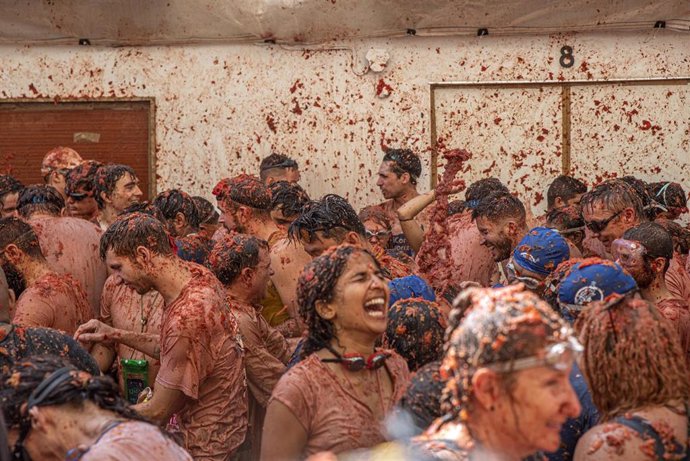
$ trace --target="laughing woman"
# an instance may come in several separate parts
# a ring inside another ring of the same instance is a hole
[[[329,250],[306,266],[299,279],[298,294],[301,315],[308,327],[308,334],[302,354],[304,359],[284,375],[275,388],[267,409],[261,454],[263,460],[296,460],[324,451],[336,453],[373,446],[385,440],[381,431],[383,419],[404,392],[409,376],[405,361],[394,352],[375,348],[376,341],[386,330],[389,291],[376,260],[368,251],[358,247],[343,245]]]

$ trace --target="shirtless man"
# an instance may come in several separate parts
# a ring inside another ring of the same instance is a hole
[[[72,275],[86,292],[92,311],[90,318],[98,316],[100,297],[107,274],[106,268],[98,253],[101,232],[96,224],[77,218],[60,216],[64,203],[53,187],[43,185],[38,186],[30,186],[21,193],[18,205],[19,213],[33,228],[38,237],[42,251],[51,269],[59,273]]]
[[[24,185],[13,177],[8,175],[0,175],[0,217],[17,216],[17,203],[19,194],[24,187]]]
[[[98,206],[94,197],[94,178],[97,171],[103,164],[92,160],[88,160],[74,168],[67,174],[65,191],[67,208],[66,209],[68,216],[79,218],[94,222],[98,214]]]
[[[258,459],[261,445],[261,434],[266,407],[274,387],[285,371],[290,355],[286,340],[278,331],[272,328],[260,314],[262,307],[260,303],[265,296],[272,272],[268,244],[263,240],[243,234],[234,234],[216,243],[209,259],[210,267],[226,289],[227,303],[237,319],[245,350],[245,366],[250,394],[249,407],[249,437],[253,459]]]
[[[119,213],[130,205],[139,201],[143,195],[141,190],[138,185],[139,181],[133,170],[129,166],[117,164],[109,164],[101,167],[96,173],[94,181],[95,191],[95,197],[99,210],[97,221],[102,230],[106,230],[111,223],[115,221]]]
[[[55,188],[64,200],[67,199],[65,192],[66,176],[69,171],[81,164],[83,160],[79,153],[72,149],[67,147],[56,147],[50,151],[44,156],[41,167],[41,173],[46,184]]]
[[[547,211],[562,207],[580,204],[580,200],[583,194],[587,192],[587,186],[581,181],[575,178],[565,175],[561,175],[554,179],[547,190]]]
[[[233,316],[226,315],[225,290],[212,273],[201,266],[183,261],[175,255],[163,224],[152,217],[141,213],[134,213],[120,218],[108,228],[101,241],[100,252],[110,270],[141,295],[156,289],[164,301],[160,335],[115,329],[95,320],[81,326],[75,337],[82,342],[116,341],[143,352],[152,357],[160,357],[161,364],[152,398],[133,407],[138,413],[162,425],[168,422],[173,413],[177,415],[185,447],[196,461],[226,461],[231,459],[245,438],[247,422],[247,401],[244,365],[244,355]]]
[[[78,368],[97,376],[99,372],[97,365],[92,357],[70,336],[49,328],[34,327],[26,328],[11,323],[11,312],[14,308],[14,294],[9,290],[4,271],[0,268],[0,347],[2,351],[0,355],[0,373],[7,374],[12,366],[18,361],[36,355],[54,355],[67,359]]]
[[[57,273],[51,270],[41,251],[38,238],[29,224],[16,217],[0,218],[0,263],[14,272],[20,274],[27,287],[18,298],[13,316],[13,322],[24,327],[46,327],[61,330],[71,335],[75,332],[78,326],[93,317],[86,295],[79,283],[70,275]]]
[[[243,174],[230,179],[223,180],[215,187],[213,192],[218,201],[218,206],[221,211],[221,221],[228,230],[253,235],[268,242],[270,249],[271,262],[274,272],[267,296],[262,303],[264,309],[262,313],[272,326],[277,326],[289,320],[291,321],[280,329],[287,336],[301,336],[301,329],[298,325],[299,319],[296,295],[297,280],[304,266],[310,259],[303,249],[291,242],[270,217],[271,198],[267,188],[254,176]]]
[[[421,161],[415,153],[408,149],[387,149],[378,172],[377,185],[380,189],[386,201],[376,206],[381,208],[389,215],[392,226],[392,234],[389,244],[389,248],[405,252],[412,255],[413,253],[403,233],[396,213],[397,209],[411,199],[419,195],[417,188],[417,182],[422,171]],[[424,230],[428,228],[429,222],[428,212],[424,211],[416,218]]]
[[[298,183],[301,178],[298,163],[294,160],[282,154],[273,153],[261,160],[260,169],[260,178],[263,184],[267,186],[276,181],[286,181],[292,183]]]
[[[472,212],[472,217],[475,221],[481,238],[480,243],[491,251],[494,261],[498,264],[499,278],[497,282],[507,285],[507,280],[504,266],[515,248],[528,231],[526,223],[526,209],[519,199],[502,191],[494,192],[480,200]]]

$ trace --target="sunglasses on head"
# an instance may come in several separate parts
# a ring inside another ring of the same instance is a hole
[[[608,226],[610,222],[621,214],[625,210],[621,210],[606,219],[595,221],[585,221],[586,227],[595,233],[599,233],[605,230]]]
[[[543,354],[517,359],[510,361],[491,364],[485,367],[497,372],[510,372],[543,366],[551,368],[558,371],[566,371],[574,362],[583,351],[584,349],[578,340],[573,336],[569,336],[566,340],[546,347]]]

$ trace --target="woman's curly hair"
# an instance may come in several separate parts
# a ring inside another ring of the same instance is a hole
[[[306,265],[299,277],[297,291],[300,315],[308,328],[308,333],[302,351],[302,357],[305,358],[314,352],[321,349],[335,337],[334,325],[331,321],[324,319],[317,313],[316,307],[317,301],[328,302],[333,300],[336,285],[338,280],[343,273],[348,262],[352,255],[360,252],[368,254],[379,269],[379,264],[374,256],[367,250],[358,246],[350,245],[340,245],[329,249]]]

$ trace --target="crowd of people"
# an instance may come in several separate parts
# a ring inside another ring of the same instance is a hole
[[[302,173],[296,160],[275,152],[262,160],[258,170],[223,179],[213,187],[213,201],[172,188],[144,202],[136,172],[128,166],[85,160],[73,149],[60,147],[47,153],[40,168],[45,184],[25,185],[10,175],[0,175],[0,405],[7,437],[0,445],[0,460],[329,460],[688,460],[690,381],[690,230],[678,219],[688,212],[686,193],[678,182],[647,183],[630,175],[589,186],[572,176],[558,176],[547,186],[547,214],[535,217],[515,193],[494,177],[467,184],[459,176],[472,155],[458,150],[445,152],[446,169],[437,187],[425,194],[417,190],[423,164],[409,149],[385,149],[375,182],[384,197],[357,212],[343,195],[329,194],[314,200],[300,184]]]

